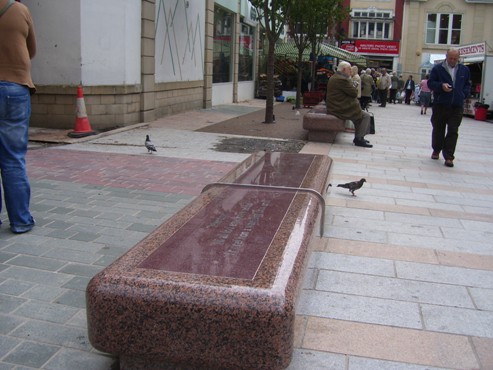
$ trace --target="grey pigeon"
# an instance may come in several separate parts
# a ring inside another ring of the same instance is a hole
[[[354,192],[362,187],[366,180],[363,178],[358,181],[351,182],[343,184],[338,184],[337,187],[341,187],[344,188],[349,189],[353,196],[356,196]]]
[[[148,153],[157,152],[157,151],[154,145],[151,141],[149,135],[146,135],[145,145],[146,149],[147,147]]]

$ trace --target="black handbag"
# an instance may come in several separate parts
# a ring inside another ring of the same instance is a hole
[[[373,113],[369,113],[370,115],[370,124],[368,130],[368,134],[375,134],[375,121]]]

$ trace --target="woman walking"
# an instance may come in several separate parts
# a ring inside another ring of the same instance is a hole
[[[428,86],[428,84],[429,74],[426,74],[425,78],[421,81],[419,85],[420,89],[419,101],[421,106],[421,113],[422,115],[426,115],[427,109],[430,105],[431,101],[431,91]]]

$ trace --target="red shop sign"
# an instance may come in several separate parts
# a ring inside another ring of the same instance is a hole
[[[366,54],[376,54],[399,55],[399,42],[393,41],[364,40],[356,40],[346,43],[344,41],[340,47],[348,51]]]

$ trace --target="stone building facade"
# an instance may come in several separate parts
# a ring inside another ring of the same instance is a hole
[[[38,44],[38,53],[33,62],[33,78],[38,90],[32,99],[32,126],[69,129],[74,126],[77,85],[82,85],[87,112],[93,129],[103,130],[151,121],[163,116],[193,109],[208,108],[214,105],[254,98],[254,73],[248,74],[248,81],[239,81],[238,67],[246,50],[237,46],[245,39],[243,32],[246,24],[252,37],[247,53],[253,61],[256,57],[256,25],[251,16],[251,6],[247,0],[100,0],[54,0],[47,2],[22,0],[30,9],[34,19]],[[215,84],[213,67],[218,57],[218,43],[227,48],[230,67],[225,80]],[[227,16],[228,26],[219,36],[216,30],[219,23],[218,14]]]
[[[493,10],[493,1],[489,0],[406,0],[404,6],[403,36],[401,44],[401,61],[405,72],[414,74],[416,80],[428,73],[437,59],[443,59],[447,49],[453,46],[458,47],[462,45],[485,42],[489,53],[493,52]]]

